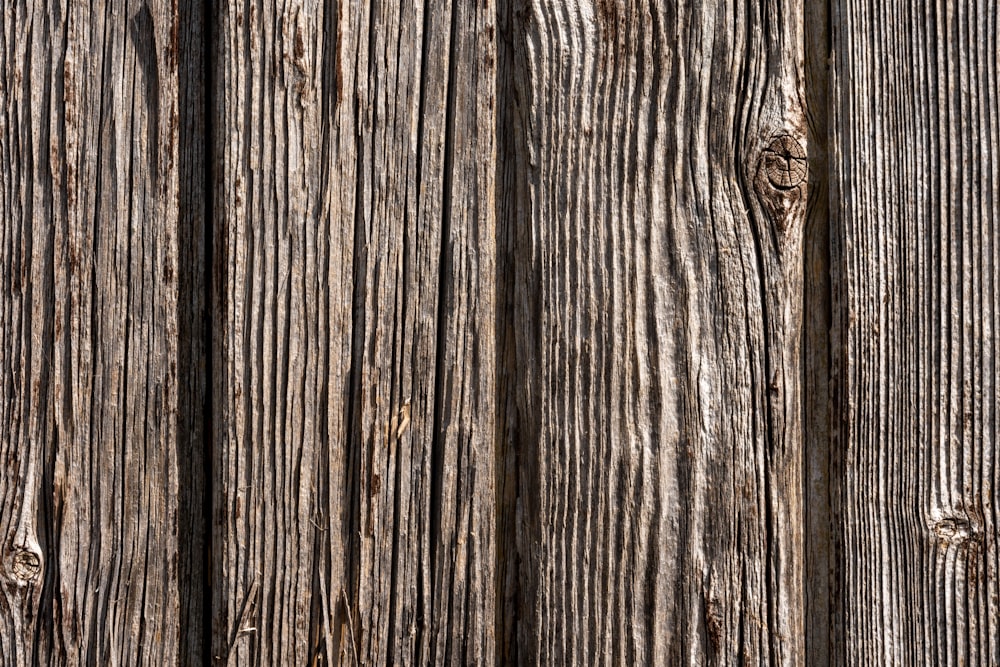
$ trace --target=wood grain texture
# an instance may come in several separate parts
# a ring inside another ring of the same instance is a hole
[[[183,294],[198,276],[182,275],[181,254],[190,250],[178,234],[197,222],[179,209],[180,178],[193,147],[180,142],[178,38],[181,20],[176,1],[98,3],[5,2],[0,27],[0,203],[0,338],[0,459],[4,468],[0,480],[0,664],[175,665],[186,658],[181,642],[181,597],[191,593],[179,576],[182,567],[190,571],[189,518],[179,506],[180,460],[189,460],[194,416],[183,394],[196,353],[180,340],[182,316],[196,316]]]
[[[507,617],[499,632],[508,664],[801,664],[804,660],[801,367],[803,235],[808,187],[801,3],[564,1],[506,2],[499,89],[511,92],[510,109],[500,115],[501,175],[502,266],[515,267],[501,300],[512,324],[502,337],[503,382],[516,396],[505,405],[502,452],[517,459],[501,471],[500,553],[516,552],[516,576],[504,571],[501,602]]]
[[[997,530],[998,338],[998,221],[1000,217],[1000,96],[997,5],[993,2],[844,2],[833,2],[832,177],[836,399],[836,490],[839,554],[835,664],[980,665],[1000,663]]]
[[[1000,664],[996,486],[1000,150],[998,10],[993,2],[662,0],[389,0],[105,1],[89,4],[11,0],[0,13],[0,665],[651,664]]]
[[[213,657],[223,664],[489,664],[493,657],[495,418],[495,53],[492,3],[374,2],[255,2],[219,7],[214,123],[215,147],[213,346],[214,386]]]

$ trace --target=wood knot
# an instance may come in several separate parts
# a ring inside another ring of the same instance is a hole
[[[11,572],[16,579],[25,583],[30,582],[37,578],[41,570],[41,555],[27,548],[22,548],[15,551],[12,558],[11,567]]]
[[[804,181],[807,173],[807,164],[805,152],[801,144],[788,134],[779,136],[772,140],[761,156],[762,168],[771,186],[779,190],[789,190],[796,187]]]
[[[972,517],[954,513],[950,515],[943,515],[934,520],[931,527],[939,545],[945,547],[949,546],[966,547],[970,545],[978,545],[982,540],[982,530],[978,524]]]

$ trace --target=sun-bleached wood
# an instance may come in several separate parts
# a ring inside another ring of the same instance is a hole
[[[998,363],[1000,356],[998,265],[1000,258],[1000,95],[997,3],[988,0],[871,3],[840,0],[832,4],[831,180],[835,392],[834,491],[837,536],[834,664],[983,665],[1000,663],[997,491]]]
[[[505,102],[500,118],[501,265],[509,268],[500,299],[507,312],[502,383],[514,395],[505,405],[499,553],[517,553],[501,580],[505,664],[802,664],[804,656],[802,461],[802,244],[808,189],[802,3],[541,0],[505,3],[499,86]]]
[[[192,611],[186,601],[201,599],[195,583],[203,549],[197,544],[199,519],[180,498],[180,487],[190,482],[200,414],[191,373],[200,356],[198,345],[182,340],[198,322],[198,306],[189,293],[201,280],[187,262],[201,247],[188,237],[198,222],[194,203],[180,203],[182,189],[204,178],[191,172],[191,151],[201,152],[184,134],[193,131],[192,117],[179,110],[183,86],[198,88],[178,41],[192,37],[176,2],[157,0],[90,4],[15,0],[4,3],[0,20],[0,390],[0,665],[166,665],[189,661],[198,642],[186,633]]]
[[[217,23],[213,126],[215,154],[213,332],[214,525],[212,550],[213,656],[218,664],[489,664],[494,651],[495,236],[495,10],[491,2],[266,2],[220,6]]]
[[[644,0],[333,1],[110,0],[92,3],[11,0],[0,12],[0,665],[532,664],[979,665],[1000,663],[996,483],[1000,105],[997,7],[991,2]]]

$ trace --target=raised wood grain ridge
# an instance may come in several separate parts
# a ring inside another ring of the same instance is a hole
[[[193,116],[180,110],[181,99],[198,107],[198,85],[178,41],[198,39],[184,28],[176,3],[158,0],[104,2],[93,7],[78,3],[15,0],[3,4],[0,24],[0,373],[0,665],[161,665],[187,662],[200,649],[189,631],[200,597],[193,572],[204,551],[198,541],[201,503],[194,492],[199,443],[191,442],[201,415],[195,371],[201,350],[188,333],[200,321],[194,290],[201,282],[195,263],[200,246],[187,235],[197,226],[197,204],[185,196],[197,194],[203,176],[190,171],[201,145],[193,140]]]
[[[833,478],[837,520],[835,664],[991,665],[1000,663],[997,490],[998,372],[1000,345],[998,281],[1000,198],[1000,103],[997,3],[986,0],[870,3],[845,0],[833,4],[831,208],[833,230],[836,404]]]

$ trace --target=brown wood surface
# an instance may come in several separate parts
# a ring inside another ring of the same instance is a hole
[[[997,491],[998,379],[998,281],[1000,198],[1000,108],[997,4],[989,1],[911,3],[892,0],[880,3],[838,2],[833,10],[831,204],[834,251],[834,364],[837,388],[834,481],[837,518],[835,664],[984,665],[1000,663]]]
[[[213,658],[221,664],[479,664],[492,661],[494,623],[495,215],[495,11],[491,3],[257,3],[220,8],[216,56],[213,342],[214,514],[212,554]]]
[[[202,415],[192,374],[200,354],[189,327],[197,327],[197,305],[190,295],[201,281],[192,261],[200,248],[189,236],[198,215],[190,198],[204,178],[191,172],[192,117],[181,112],[181,100],[198,107],[199,91],[179,41],[200,41],[185,29],[176,3],[164,1],[79,3],[22,0],[4,3],[0,23],[0,285],[0,509],[0,665],[164,665],[187,661],[199,643],[191,634],[192,607],[202,606],[192,569],[203,555],[191,503],[199,501],[190,478],[202,444],[189,439]]]
[[[508,452],[515,456],[516,512],[504,536],[516,544],[517,572],[506,584],[513,664],[801,664],[804,657],[801,370],[802,304],[802,242],[808,187],[801,3],[527,2],[513,8],[507,29],[512,35],[503,70],[514,96],[500,134],[505,139],[503,222],[512,226],[508,248],[514,276],[507,282],[513,379]]]
[[[683,665],[983,665],[1000,663],[995,509],[1000,199],[997,10],[994,2],[647,0],[214,0],[10,0],[0,21],[0,665]]]

